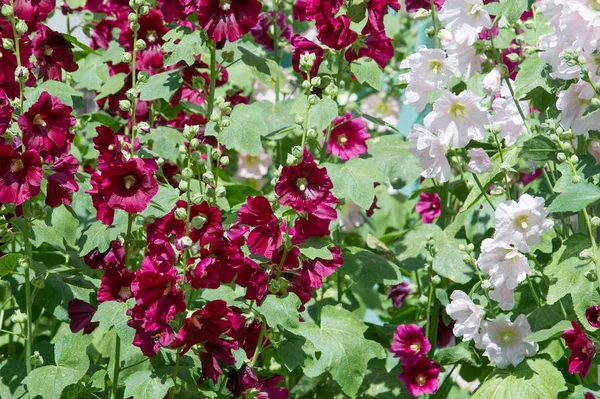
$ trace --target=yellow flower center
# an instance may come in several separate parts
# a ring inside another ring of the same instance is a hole
[[[450,107],[449,111],[450,115],[451,115],[456,118],[461,118],[466,116],[466,114],[467,106],[461,103],[453,103]]]
[[[300,191],[304,192],[306,190],[307,186],[307,179],[305,178],[298,178],[296,184]]]
[[[421,344],[418,342],[411,345],[410,344],[410,349],[416,353],[419,352],[421,348]]]
[[[136,181],[135,177],[131,175],[128,175],[124,177],[125,188],[128,189],[129,189],[134,185]]]
[[[345,135],[341,134],[343,135],[339,135],[337,139],[337,144],[342,146],[348,142],[348,138]]]
[[[33,124],[36,125],[44,127],[47,125],[43,118],[40,114],[38,114],[34,117]]]
[[[224,11],[229,11],[231,7],[231,1],[229,0],[219,0],[219,7]]]
[[[10,172],[12,173],[16,173],[20,171],[24,167],[23,163],[21,159],[15,159],[11,161]]]
[[[441,61],[437,60],[433,60],[429,61],[429,69],[436,74],[438,74],[442,71],[443,67],[443,63]]]
[[[416,381],[419,386],[424,386],[426,381],[426,377],[422,375],[418,375],[416,378]]]
[[[528,227],[528,216],[526,215],[522,215],[518,217],[517,217],[515,221],[515,226],[519,229],[526,230]]]

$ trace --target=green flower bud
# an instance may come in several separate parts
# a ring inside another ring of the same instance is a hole
[[[317,133],[314,129],[310,128],[312,129],[308,129],[307,133],[307,137],[311,140],[315,140],[317,137]]]
[[[299,163],[299,159],[292,154],[288,153],[286,159],[286,164],[289,166],[294,166],[298,164]]]
[[[138,31],[140,27],[140,26],[139,22],[135,21],[133,22],[131,22],[129,26],[132,31]],[[143,50],[142,48],[141,50]]]
[[[13,50],[14,48],[14,41],[11,39],[7,38],[3,38],[2,41],[2,43],[3,49],[8,50]]]
[[[192,219],[192,223],[193,227],[197,230],[200,230],[204,225],[207,219],[204,217],[200,216],[196,216]]]
[[[213,149],[211,155],[212,159],[216,161],[217,160],[221,157],[222,154],[220,150],[218,149]]]
[[[210,197],[214,197],[215,193],[215,191],[213,187],[211,186],[207,186],[205,191],[207,196]]]
[[[193,242],[191,238],[187,236],[183,236],[179,241],[179,245],[182,249],[186,249],[191,247],[193,244]]]
[[[224,116],[221,122],[221,126],[224,127],[229,127],[231,123],[230,118]],[[232,109],[228,108],[229,112],[226,113],[230,113]]]
[[[220,115],[218,113],[214,112],[210,115],[210,121],[217,123],[220,119]]]
[[[304,117],[301,115],[299,114],[295,116],[294,123],[301,126],[304,122]]]
[[[579,162],[579,160],[578,156],[574,154],[570,158],[571,162],[575,164]]]
[[[139,11],[140,15],[144,15],[142,16],[148,15],[149,11],[149,7],[145,5],[144,5],[140,7]]]
[[[14,12],[13,7],[7,4],[4,4],[2,7],[1,11],[2,15],[8,18],[12,17],[14,14]]]
[[[121,62],[128,64],[132,61],[132,54],[128,52],[124,52],[122,55],[121,60]]]
[[[201,204],[204,200],[204,195],[200,193],[195,193],[192,197],[192,202],[197,205]]]
[[[206,184],[210,184],[210,185],[214,184],[214,176],[212,172],[208,171],[202,175],[202,181]]]
[[[186,179],[187,180],[192,178],[194,174],[192,170],[191,169],[186,167],[182,171],[182,177]]]
[[[189,187],[188,182],[185,180],[181,180],[178,185],[178,188],[182,191],[186,193]]]
[[[488,280],[483,280],[482,284],[481,285],[484,290],[489,290],[491,287],[491,282]]]
[[[132,88],[128,90],[127,90],[125,94],[127,98],[131,101],[135,100],[138,96],[139,95],[138,91]]]
[[[35,367],[38,367],[43,365],[44,364],[44,360],[43,358],[38,351],[35,351],[31,357],[30,356],[31,365]]]
[[[31,264],[30,258],[26,257],[22,257],[19,261],[18,263],[20,268],[25,269],[26,269],[30,268]]]
[[[27,320],[27,315],[23,313],[18,309],[17,309],[10,319],[13,324],[24,324]]]
[[[437,275],[436,275],[432,277],[432,283],[435,285],[439,285],[441,282],[441,278]]]
[[[175,210],[174,215],[176,220],[180,220],[180,221],[188,219],[187,218],[187,210],[184,208],[180,207]]]
[[[199,148],[201,143],[200,143],[199,139],[195,138],[192,138],[190,141],[190,148],[194,149],[195,150]]]
[[[137,128],[139,132],[146,134],[150,133],[150,125],[146,122],[140,122],[139,124],[138,122]]]
[[[22,82],[24,82],[28,80],[30,74],[28,68],[22,66],[15,69],[15,80]]]
[[[225,187],[217,187],[215,190],[215,194],[217,198],[223,198],[227,195]]]
[[[593,282],[597,281],[597,275],[595,270],[593,269],[589,269],[585,274],[586,279],[589,279],[587,280]]]
[[[301,85],[301,87],[305,90],[309,89],[310,87],[310,82],[308,81],[303,81]]]
[[[146,42],[142,39],[138,39],[135,43],[135,49],[139,51],[146,49]]]
[[[27,33],[28,29],[28,26],[26,22],[22,20],[18,20],[18,21],[16,24],[16,29],[19,34],[23,34]]]
[[[138,17],[136,13],[129,13],[128,16],[128,21],[131,22],[136,22],[138,21]]]
[[[562,163],[562,162],[566,161],[567,158],[565,154],[563,153],[559,153],[558,152],[557,157],[558,162]]]
[[[131,107],[131,102],[128,100],[120,100],[119,103],[119,107],[122,111],[126,112],[130,111]]]
[[[577,175],[576,175],[572,177],[572,183],[577,184],[582,182],[582,180],[583,180],[581,176]]]
[[[591,224],[593,228],[597,228],[600,227],[600,217],[596,216],[595,216],[591,218]]]
[[[137,76],[140,83],[145,83],[148,81],[149,77],[149,73],[145,71],[140,71]]]
[[[200,126],[196,125],[191,125],[191,126],[186,124],[183,130],[183,134],[184,138],[188,141],[192,140],[198,133],[200,130]]]
[[[318,75],[317,77],[313,77],[310,82],[311,85],[314,86],[318,87],[322,84],[321,79]]]
[[[220,164],[224,166],[228,166],[230,162],[230,160],[228,156],[222,156],[220,159]]]
[[[593,259],[593,251],[590,249],[585,249],[581,251],[580,252],[578,256],[580,260],[589,260]]]
[[[319,103],[320,100],[318,96],[314,94],[311,94],[308,98],[308,103],[313,106]]]

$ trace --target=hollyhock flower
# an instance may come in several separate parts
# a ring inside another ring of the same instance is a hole
[[[586,318],[589,323],[592,327],[599,328],[600,328],[600,305],[593,305],[595,306],[591,306],[586,309]]]
[[[56,0],[15,0],[13,5],[14,11],[14,15],[18,18],[26,21],[27,22],[41,22],[47,19],[48,15],[56,8]]]
[[[219,377],[224,374],[219,364],[219,360],[228,366],[233,366],[236,361],[231,351],[238,349],[235,342],[222,341],[218,344],[207,342],[203,344],[204,351],[200,352],[199,355],[201,362],[202,375],[196,382],[200,385],[204,380],[208,379],[212,380],[214,384],[217,384]]]
[[[106,126],[101,125],[96,127],[97,135],[92,140],[94,143],[94,147],[99,153],[98,161],[97,162],[99,171],[101,171],[107,168],[119,165],[125,162],[126,160],[125,156],[121,147],[121,142],[118,137],[121,135],[116,135],[113,130]]]
[[[162,230],[156,227],[156,225],[147,225],[147,255],[159,270],[165,270],[171,267],[174,263],[176,259],[176,256],[174,247],[170,240],[169,235]]]
[[[331,190],[333,186],[325,168],[319,168],[316,163],[312,155],[305,149],[302,161],[297,165],[283,167],[279,178],[274,189],[279,198],[280,203],[291,207],[298,212],[306,212],[310,213],[317,209],[319,204],[329,199]]]
[[[98,304],[108,301],[113,301],[124,302],[132,297],[131,284],[135,277],[135,273],[125,270],[108,269],[102,278],[100,286],[97,295]]]
[[[292,64],[294,71],[301,73],[306,79],[307,77],[306,72],[300,70],[300,61],[302,55],[314,54],[316,58],[309,73],[311,77],[317,76],[319,68],[323,60],[324,54],[323,48],[304,37],[300,35],[294,35],[291,40],[291,43],[294,48],[292,54]]]
[[[4,140],[1,136],[5,133],[12,123],[12,115],[14,111],[6,94],[3,90],[0,89],[0,145],[5,144]]]
[[[152,357],[156,355],[161,347],[169,346],[174,341],[174,334],[172,329],[166,321],[148,319],[144,307],[137,305],[132,308],[126,313],[132,317],[127,324],[136,330],[133,342],[133,345],[139,347],[145,356]]]
[[[158,0],[159,8],[163,14],[167,22],[171,22],[179,20],[184,20],[191,14],[195,11],[196,5],[196,0],[180,0],[176,1],[168,0]]]
[[[414,106],[417,112],[422,112],[427,104],[427,97],[429,92],[439,90],[443,90],[451,76],[460,74],[457,65],[457,59],[453,58],[447,58],[445,51],[440,49],[430,49],[422,45],[416,53],[413,53],[401,62],[400,68],[410,70],[406,73],[399,76],[399,78],[404,80],[408,83],[405,94],[406,97],[405,104]]]
[[[255,41],[269,51],[274,51],[274,38],[273,34],[269,29],[274,26],[274,11],[269,12],[262,12],[258,17],[256,25],[252,27],[250,31]],[[289,41],[293,34],[292,25],[287,24],[286,15],[282,12],[277,12],[277,24],[279,33],[279,37]]]
[[[496,232],[494,236],[495,240],[515,245],[517,249],[523,252],[529,252],[529,246],[538,245],[541,241],[541,237],[543,232],[552,228],[554,224],[553,220],[546,219],[549,213],[544,206],[544,199],[540,197],[533,197],[528,194],[523,194],[518,201],[505,201],[498,206],[495,213],[496,223]]]
[[[257,304],[261,304],[264,298],[268,293],[269,276],[265,268],[261,267],[255,262],[249,258],[246,258],[244,262],[244,267],[237,270],[238,274],[235,282],[242,287],[246,288],[246,292],[244,298],[257,301]]]
[[[492,108],[495,112],[491,119],[492,126],[493,125],[501,128],[499,136],[505,139],[506,145],[510,145],[514,144],[519,136],[525,134],[527,131],[525,124],[512,97],[505,98],[499,97],[492,101]],[[520,107],[524,114],[525,118],[529,118],[529,106],[527,101],[519,101]]]
[[[71,194],[78,191],[79,187],[74,177],[79,165],[78,161],[73,155],[65,154],[60,157],[50,168],[52,173],[47,177],[47,187],[46,204],[51,207],[56,207],[63,203],[66,205],[71,205]]]
[[[393,338],[393,341],[389,350],[394,353],[394,357],[400,358],[405,369],[410,368],[410,365],[414,364],[420,357],[425,356],[431,348],[431,346],[422,329],[415,324],[406,325],[405,323],[398,326]]]
[[[302,269],[306,272],[310,282],[310,287],[315,288],[319,288],[323,285],[323,280],[335,272],[335,269],[340,267],[343,262],[341,255],[341,249],[338,247],[329,248],[333,259],[327,260],[318,258],[313,260],[306,260],[302,262]]]
[[[406,297],[411,294],[412,290],[411,288],[411,284],[406,282],[402,282],[392,287],[387,297],[393,300],[393,305],[397,308],[401,307]]]
[[[302,243],[312,237],[322,237],[330,235],[329,225],[333,221],[337,219],[337,213],[334,207],[338,200],[330,193],[323,202],[318,205],[316,209],[306,215],[306,218],[303,214],[295,220],[292,241],[295,245]]]
[[[595,399],[595,396],[590,392],[586,392],[584,395],[584,399]]]
[[[366,124],[363,118],[359,117],[355,118],[348,111],[345,116],[341,116],[337,117],[332,121],[333,129],[331,129],[330,135],[327,147],[327,152],[336,156],[345,161],[351,158],[357,157],[366,152],[367,150],[366,140],[370,138],[369,134],[366,130]]]
[[[226,39],[231,42],[238,40],[241,36],[249,32],[251,28],[256,25],[262,6],[260,2],[256,0],[199,0],[197,7],[197,16],[200,27],[207,31],[209,38],[217,42],[220,42]]]
[[[272,163],[271,157],[262,149],[258,156],[254,156],[247,154],[238,154],[238,167],[237,174],[241,177],[247,179],[255,179],[257,180],[263,178],[268,172],[268,170]]]
[[[431,9],[431,5],[430,1],[424,0],[405,0],[405,8],[407,12],[412,13],[416,12],[420,9],[424,9],[429,10]],[[446,0],[434,0],[434,4],[439,12],[440,9]]]
[[[73,334],[83,330],[83,334],[90,334],[99,324],[99,322],[91,322],[92,319],[97,309],[93,306],[86,302],[78,299],[74,299],[68,302],[68,314],[70,321],[70,328]]]
[[[456,337],[463,337],[463,341],[467,341],[474,340],[476,343],[479,339],[479,332],[482,319],[482,310],[479,306],[475,305],[466,293],[462,291],[454,290],[450,297],[451,301],[446,307],[446,312],[455,322],[453,332]]]
[[[496,66],[485,76],[482,83],[484,92],[489,95],[493,95],[499,92],[501,87],[502,79],[502,67]]]
[[[530,173],[521,173],[519,176],[518,182],[524,185],[525,186],[534,181],[541,176],[542,176],[543,172],[541,168],[537,168],[534,172]]]
[[[208,248],[201,248],[199,258],[189,258],[188,264],[195,264],[194,270],[187,275],[193,288],[197,289],[202,288],[210,288],[214,289],[218,288],[220,284],[228,284],[234,279],[238,265],[243,263],[243,255],[239,248],[226,238],[223,238],[211,244]]]
[[[452,39],[447,41],[442,41],[442,46],[446,51],[448,58],[452,60],[456,65],[461,74],[467,79],[469,79],[477,73],[481,72],[483,63],[488,59],[484,54],[480,54],[475,46],[469,45],[465,42],[460,42],[454,39],[453,35]]]
[[[425,127],[431,132],[438,133],[442,144],[454,148],[462,148],[466,146],[471,139],[476,140],[482,140],[484,136],[485,127],[489,122],[490,115],[487,111],[481,104],[482,97],[479,96],[469,91],[463,91],[457,96],[446,89],[434,104],[432,112],[427,115],[424,120]]]
[[[440,366],[436,363],[431,361],[424,356],[420,356],[410,367],[403,368],[399,378],[405,385],[409,394],[415,397],[425,394],[433,394],[438,390]]]
[[[10,145],[0,145],[0,204],[6,204],[13,203],[18,206],[30,198],[39,194],[43,174],[41,164],[40,155],[34,150],[25,151],[23,154],[14,151]]]
[[[39,72],[38,77],[44,80],[62,80],[62,70],[69,72],[75,72],[78,68],[77,64],[74,62],[72,53],[73,45],[65,39],[63,35],[53,30],[42,24],[37,24],[37,33],[33,40],[33,53],[37,60],[39,68]]]
[[[421,216],[423,223],[432,223],[436,218],[440,216],[441,212],[441,203],[438,194],[434,193],[420,193],[420,199],[416,206],[416,210]]]
[[[337,50],[345,48],[354,42],[358,37],[357,33],[350,29],[350,19],[345,15],[341,15],[336,18],[330,17],[326,17],[317,19],[317,25],[318,33],[317,37],[322,43],[331,48]]]
[[[138,68],[145,70],[149,70],[162,68],[163,64],[164,55],[162,51],[162,46],[165,42],[162,37],[170,30],[164,24],[163,16],[161,12],[156,10],[150,10],[147,15],[141,15],[138,20],[139,28],[137,32],[137,40],[141,39],[145,41],[146,45],[145,49],[137,51],[137,56]],[[134,33],[129,24],[126,24],[121,31],[118,41],[125,51],[132,52],[134,44]]]
[[[235,315],[223,300],[214,300],[209,302],[202,308],[196,311],[189,317],[183,321],[183,325],[179,331],[177,336],[172,345],[174,349],[184,346],[180,354],[181,357],[194,345],[206,342],[217,344],[221,344],[223,340],[221,336],[229,331],[240,322],[239,317]]]
[[[436,348],[444,348],[448,346],[454,337],[453,330],[455,322],[451,320],[448,325],[445,324],[442,315],[441,307],[438,316],[438,331],[436,337],[436,345],[435,343]]]
[[[246,202],[240,209],[238,215],[238,223],[252,227],[247,240],[248,246],[251,252],[268,258],[272,257],[282,244],[282,227],[278,219],[274,213],[268,200],[261,195],[256,197],[248,197]]]
[[[130,160],[120,165],[110,168],[105,169],[102,173],[102,190],[107,206],[113,209],[120,209],[132,214],[140,212],[146,209],[151,200],[158,191],[158,184],[154,177],[154,173],[157,169],[156,162],[152,159],[131,158]]]
[[[535,355],[538,349],[538,344],[534,342],[527,342],[523,340],[532,334],[528,320],[522,313],[512,322],[506,318],[500,318],[484,321],[481,328],[481,340],[475,344],[478,349],[485,349],[484,355],[499,368],[503,369],[511,364],[516,367],[526,357],[530,357]]]
[[[72,108],[64,104],[57,98],[44,91],[41,94],[37,102],[19,117],[18,124],[23,133],[23,143],[27,150],[37,150],[43,158],[50,163],[54,157],[59,157],[69,151],[74,135],[69,129],[75,125],[75,118],[71,116]]]
[[[596,140],[592,140],[588,142],[588,151],[594,158],[596,162],[596,164],[600,164],[600,141]]]
[[[361,112],[378,118],[382,120],[392,127],[397,127],[399,120],[398,116],[401,109],[401,102],[397,99],[391,97],[384,99],[378,94],[373,94],[364,99],[360,108]],[[388,126],[381,126],[367,120],[367,128],[372,131],[375,130],[380,133],[388,132],[389,128]]]
[[[276,386],[285,379],[280,376],[275,376],[262,380],[258,378],[250,366],[244,364],[239,370],[230,372],[228,378],[227,387],[235,397],[245,397],[245,392],[249,392],[249,396],[254,396],[260,399],[287,399],[289,393],[287,388],[280,388]]]
[[[345,55],[346,60],[350,63],[354,60],[363,57],[367,57],[376,61],[380,68],[384,69],[388,61],[393,58],[394,51],[392,41],[391,39],[387,37],[383,31],[379,32],[373,32],[367,36],[360,36],[346,52]]]
[[[545,51],[539,53],[539,58],[550,65],[552,69],[550,76],[555,79],[569,80],[574,79],[579,79],[581,75],[581,68],[578,63],[569,63],[565,56],[569,53],[576,53],[578,58],[583,59],[585,65],[591,76],[595,76],[598,68],[592,55],[584,51],[581,48],[565,44],[569,42],[569,38],[561,37],[564,35],[550,34],[540,36],[540,48]]]
[[[343,0],[299,0],[294,3],[293,10],[293,18],[302,21],[318,19],[324,16],[330,15],[334,16],[344,3]]]
[[[449,180],[451,171],[449,162],[446,157],[446,146],[442,144],[440,138],[421,125],[414,125],[413,129],[408,136],[408,140],[415,145],[410,147],[411,153],[419,160],[421,167],[425,170],[420,174],[424,178],[434,178],[440,182],[445,182]]]
[[[474,148],[469,150],[468,150],[467,154],[470,158],[467,166],[467,170],[477,174],[490,172],[494,166],[488,154],[481,148]]]
[[[488,13],[484,8],[484,4],[482,0],[446,0],[438,14],[439,19],[445,23],[445,28],[452,31],[457,41],[461,43],[465,42],[471,46],[478,38],[479,32],[483,29],[490,29],[492,26],[492,22]]]
[[[370,1],[366,4],[367,12],[367,23],[362,31],[363,34],[367,34],[377,32],[382,32],[385,30],[384,19],[388,12],[388,7],[397,12],[400,10],[400,4],[398,0],[373,0],[375,1]]]
[[[190,220],[192,220],[196,217],[207,219],[199,230],[192,225],[190,228],[190,233],[189,235],[193,242],[200,242],[200,245],[203,246],[215,242],[223,236],[222,217],[220,210],[216,207],[212,207],[205,201],[200,204],[193,204],[190,208]],[[176,207],[186,209],[187,205],[186,201],[178,201]],[[182,234],[181,230],[178,234]]]
[[[103,180],[102,176],[97,173],[92,173],[90,181],[92,188],[84,193],[90,194],[94,208],[96,209],[96,219],[107,225],[111,225],[113,221],[114,217],[114,209],[108,206],[107,202],[106,202],[102,186]]]
[[[594,112],[584,116],[586,110],[595,96],[594,88],[588,82],[580,80],[576,83],[570,85],[568,89],[558,93],[558,100],[556,104],[558,110],[561,111],[561,124],[566,129],[571,129],[574,134],[579,135],[583,135],[596,128],[600,122],[600,112]]]
[[[585,378],[589,373],[596,350],[594,344],[587,336],[579,324],[575,321],[571,321],[573,329],[564,331],[562,337],[565,341],[567,347],[571,350],[571,354],[569,358],[569,372],[572,374],[578,373]]]
[[[19,84],[15,77],[15,71],[18,66],[16,56],[14,51],[5,49],[0,46],[0,89],[4,90],[8,98],[19,98],[20,93]],[[32,53],[32,42],[26,34],[19,37],[19,42],[21,65],[31,70],[34,67],[30,60]],[[0,38],[5,39],[9,39],[15,41],[12,25],[7,17],[0,19]],[[24,83],[28,87],[32,87],[36,81],[35,75],[30,72],[28,80]],[[9,3],[5,0],[5,4]]]

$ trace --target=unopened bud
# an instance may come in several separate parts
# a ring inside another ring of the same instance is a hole
[[[126,111],[130,111],[131,107],[131,102],[128,100],[120,100],[119,103],[119,108],[123,111],[128,112]]]
[[[557,154],[557,158],[558,162],[559,162],[563,163],[562,162],[566,161],[567,158],[565,154],[561,152]]]
[[[593,282],[597,281],[597,275],[595,270],[593,269],[589,269],[585,274],[586,279],[589,281]]]
[[[16,24],[15,28],[19,34],[25,34],[28,30],[28,26],[26,22],[22,20],[18,20],[17,24]]]
[[[222,156],[220,159],[220,164],[224,166],[228,166],[230,162],[230,160],[228,156]]]
[[[212,159],[216,161],[217,160],[221,157],[222,154],[220,150],[218,149],[213,149],[211,155]]]
[[[135,100],[138,96],[138,91],[132,88],[128,90],[127,90],[125,94],[127,98],[131,101]]]
[[[230,118],[224,116],[221,122],[221,126],[225,128],[230,126],[231,122]],[[231,111],[231,108],[226,108],[226,109],[228,115]]]
[[[421,305],[427,305],[428,301],[428,300],[427,296],[423,295],[421,295],[418,300]]]
[[[195,150],[199,148],[201,143],[200,143],[199,139],[195,138],[192,138],[189,143],[190,147],[191,148]]]
[[[482,281],[481,285],[484,290],[489,290],[491,287],[492,286],[490,281],[486,279]]]
[[[140,25],[139,22],[135,21],[134,22],[130,22],[129,26],[132,31],[138,31],[140,29]]]
[[[122,54],[121,61],[123,63],[129,64],[132,60],[132,54],[128,52],[125,52]]]
[[[288,152],[286,159],[286,164],[289,166],[294,166],[298,164],[300,162],[298,158],[296,158],[293,154],[289,153]]]
[[[313,94],[311,94],[308,98],[308,103],[313,106],[319,103],[319,97],[317,95]]]
[[[13,7],[7,4],[4,4],[1,9],[1,11],[2,15],[8,18],[12,17],[14,14],[14,12]]]
[[[183,131],[183,134],[184,138],[188,141],[190,141],[197,135],[200,130],[200,126],[196,125],[189,125],[185,124]]]
[[[3,38],[2,41],[2,43],[3,49],[8,50],[13,50],[14,46],[14,41],[11,39],[7,38]]]
[[[181,180],[178,185],[178,187],[181,191],[185,192],[189,189],[189,185],[187,181],[185,180]]]
[[[490,193],[495,196],[500,196],[504,194],[505,192],[504,188],[499,186],[497,186],[493,190],[492,189]]]
[[[24,324],[27,320],[27,315],[23,313],[18,309],[17,309],[10,319],[11,319],[12,323],[17,324]]]
[[[204,195],[200,193],[195,193],[192,197],[192,202],[197,205],[202,204],[200,203],[204,202]]]
[[[434,285],[439,285],[441,282],[441,278],[437,275],[436,275],[432,277],[432,280],[431,280]]]
[[[182,177],[187,180],[188,180],[192,178],[194,174],[192,170],[192,169],[189,168],[187,167],[182,170]]]
[[[225,197],[227,193],[225,187],[217,187],[215,190],[215,196],[218,198],[223,198]]]
[[[429,18],[430,18],[431,12],[432,11],[422,8],[420,8],[413,16],[414,20],[419,21],[425,20]]]
[[[139,72],[137,76],[138,76],[138,81],[141,83],[145,83],[148,81],[149,77],[149,73],[145,71],[140,71],[142,72]]]
[[[200,216],[196,216],[192,219],[192,223],[193,227],[197,230],[200,230],[204,225],[207,219],[204,217]]]
[[[136,13],[129,13],[128,17],[128,21],[131,22],[136,22],[138,21],[138,17]]]
[[[146,49],[146,42],[142,39],[138,39],[135,43],[135,49],[139,51]]]
[[[576,176],[573,176],[571,180],[573,184],[577,184],[582,182],[582,180],[583,180],[581,176],[578,175],[574,175]]]
[[[591,224],[593,228],[597,228],[600,227],[600,217],[596,216],[595,216],[591,218]]]
[[[307,133],[307,137],[311,140],[315,140],[317,137],[317,133],[314,129],[310,128],[312,129],[308,129]]]
[[[186,220],[187,218],[187,210],[184,208],[181,207],[176,209],[174,215],[176,220]]]
[[[214,112],[210,115],[210,121],[217,123],[219,121],[220,117],[220,115],[218,113]]]
[[[214,182],[214,176],[212,172],[208,171],[202,175],[202,181],[206,184],[213,184]]]
[[[187,236],[183,236],[178,242],[180,248],[185,249],[190,248],[193,244],[193,242],[191,238]]]
[[[43,365],[44,364],[44,360],[40,353],[37,351],[35,351],[31,357],[30,359],[31,361],[31,365],[35,367],[38,367]]]
[[[149,11],[149,7],[146,5],[142,5],[139,10],[139,14],[143,16],[148,15]]]
[[[146,122],[141,122],[137,124],[138,131],[139,131],[145,134],[151,133],[150,132],[150,125]]]
[[[515,53],[510,53],[506,55],[507,59],[512,63],[516,63],[518,62],[520,58],[519,54]]]
[[[16,68],[15,73],[15,79],[19,81],[24,82],[28,80],[30,73],[29,75],[29,70],[25,67],[21,66],[21,67]]]
[[[578,156],[574,154],[570,158],[571,162],[575,164],[579,162],[579,160]]]
[[[299,114],[295,116],[294,123],[298,125],[303,125],[304,121],[304,117],[301,115]]]
[[[310,82],[311,85],[314,86],[319,87],[321,84],[321,78],[317,76],[318,77],[313,77]]]
[[[593,252],[592,250],[588,248],[581,251],[578,256],[579,256],[579,259],[584,260],[589,260],[593,259]]]

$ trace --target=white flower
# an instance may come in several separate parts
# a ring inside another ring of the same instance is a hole
[[[496,66],[484,77],[483,82],[483,89],[486,94],[491,95],[496,94],[500,90],[501,86],[502,72],[502,68]]]
[[[262,150],[258,157],[247,154],[238,154],[238,168],[237,173],[240,177],[248,179],[260,179],[266,175],[271,164],[271,157]]]
[[[493,289],[490,293],[490,297],[498,302],[501,309],[506,311],[512,309],[514,305],[514,291],[520,282],[524,281],[526,277],[531,271],[526,257],[520,253],[513,247],[502,241],[497,241],[493,239],[485,239],[481,245],[481,253],[477,261],[477,263],[481,271],[489,275],[489,280]]]
[[[478,38],[479,32],[484,28],[490,29],[492,25],[491,19],[488,13],[484,8],[484,4],[482,0],[446,0],[439,13],[439,19],[446,24],[446,28],[454,33],[454,38],[461,43],[465,42],[471,46]]]
[[[569,39],[564,37],[564,35],[559,36],[555,34],[545,35],[540,37],[540,48],[545,51],[540,53],[539,58],[550,65],[553,72],[549,75],[555,79],[571,80],[572,79],[579,79],[581,75],[581,68],[578,64],[569,65],[565,59],[565,54],[570,51],[574,51],[585,60],[585,64],[592,77],[596,75],[597,67],[592,56],[586,52],[582,50],[569,45]]]
[[[482,64],[487,58],[482,54],[477,54],[477,50],[474,46],[470,45],[465,42],[461,43],[455,40],[453,40],[443,45],[446,51],[449,59],[457,60],[455,62],[460,73],[464,75],[467,80],[472,76],[481,71]]]
[[[495,240],[515,245],[521,252],[529,252],[529,245],[538,245],[541,241],[541,236],[543,232],[553,227],[554,221],[545,218],[549,215],[548,211],[544,206],[544,199],[539,197],[533,197],[528,194],[523,194],[520,198],[518,202],[513,200],[505,201],[499,205],[495,212],[496,226],[496,232],[494,236]]]
[[[412,54],[400,63],[400,68],[405,69],[411,69],[407,73],[400,75],[400,78],[405,80],[408,84],[405,94],[406,99],[404,103],[415,107],[417,112],[421,112],[425,107],[427,103],[427,96],[429,92],[444,89],[448,80],[451,76],[459,74],[456,64],[456,59],[447,58],[446,53],[440,49],[429,49],[422,45],[416,53]]]
[[[476,343],[477,348],[481,349],[485,349],[484,356],[488,357],[498,368],[505,368],[509,365],[517,366],[526,357],[530,357],[535,355],[538,349],[537,343],[533,342],[526,342],[523,340],[531,334],[531,329],[527,318],[522,314],[516,318],[514,323],[506,318],[500,318],[492,320],[488,320],[483,323],[481,329],[481,341]]]
[[[584,116],[585,111],[590,104],[591,100],[595,95],[593,87],[586,81],[581,80],[575,84],[570,85],[568,89],[558,94],[557,109],[561,111],[561,122],[564,128],[572,130],[575,135],[582,135],[587,133],[591,130],[597,129],[597,127],[600,123],[600,112],[594,112],[588,115]]]
[[[461,148],[466,146],[471,139],[480,140],[484,137],[484,126],[489,123],[489,113],[481,106],[481,97],[469,91],[463,91],[457,96],[446,89],[433,105],[433,110],[425,117],[424,122],[425,127],[430,131],[439,135],[441,143],[447,146],[455,148]]]
[[[562,13],[559,24],[559,29],[564,32],[568,31],[571,36],[575,38],[574,46],[582,49],[587,52],[591,53],[598,49],[600,42],[600,15],[598,12],[596,2],[588,0],[570,0],[564,2]]]
[[[446,307],[446,312],[455,322],[453,329],[453,334],[457,337],[463,336],[463,341],[474,340],[476,343],[479,339],[479,331],[482,320],[482,309],[474,303],[465,292],[456,289],[450,296],[451,301]]]
[[[594,158],[596,162],[596,164],[600,164],[600,141],[596,140],[592,140],[588,145],[588,151]]]
[[[414,125],[413,130],[408,134],[408,140],[416,145],[409,149],[413,155],[419,159],[421,167],[425,170],[420,175],[425,178],[434,178],[442,183],[448,181],[450,177],[451,171],[449,163],[446,157],[446,147],[440,142],[440,138],[429,131],[420,125]]]
[[[492,125],[501,128],[499,136],[504,138],[507,146],[514,144],[519,136],[526,133],[527,131],[525,124],[512,97],[503,98],[498,96],[492,103],[492,108],[495,112],[491,119]],[[520,101],[519,103],[525,117],[528,118],[529,114],[529,106],[527,101]]]
[[[390,125],[395,127],[398,125],[400,109],[401,109],[401,104],[399,100],[391,97],[384,100],[377,94],[373,94],[364,99],[360,107],[361,111],[367,115],[374,116],[381,119]],[[390,127],[373,124],[375,123],[367,121],[367,125],[370,130],[376,130],[382,133],[388,131]]]
[[[490,158],[487,153],[483,149],[479,148],[472,148],[467,153],[470,159],[467,165],[467,169],[473,173],[484,173],[488,172],[492,170],[494,166]]]

